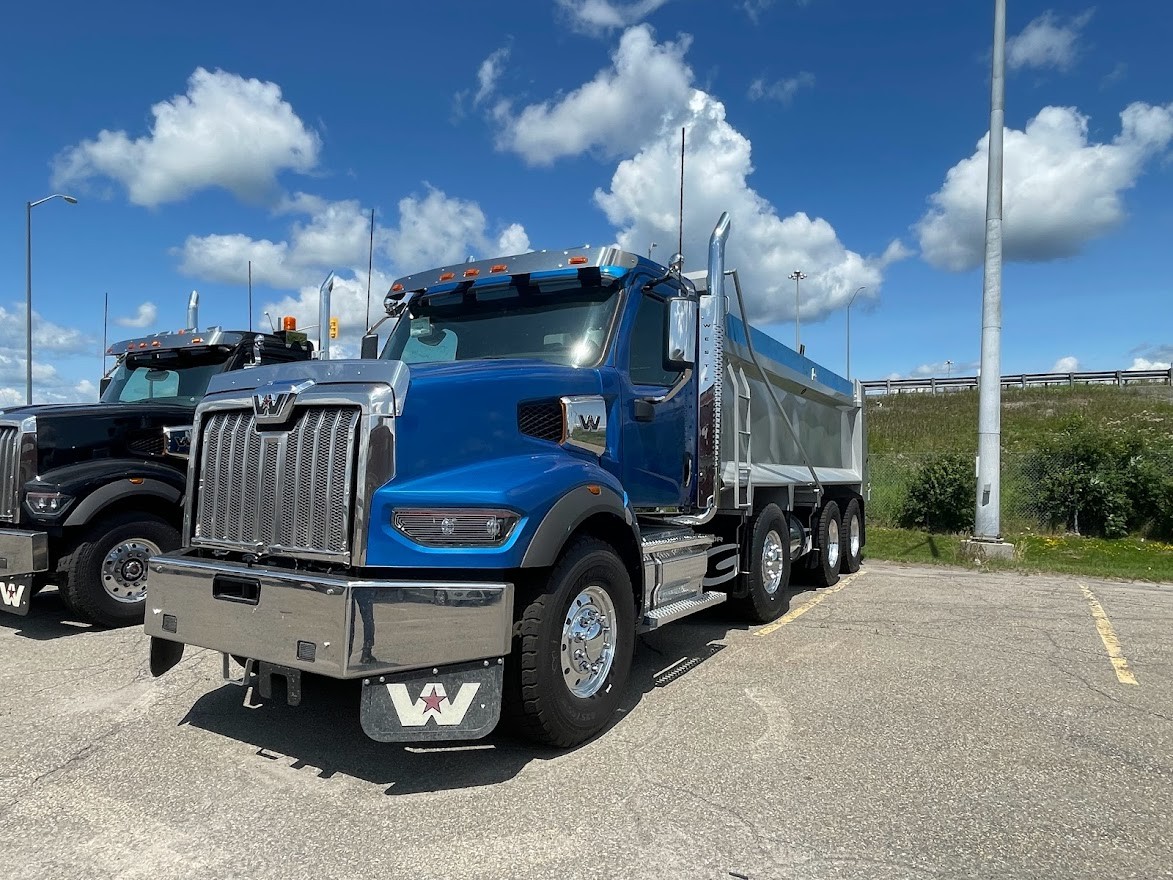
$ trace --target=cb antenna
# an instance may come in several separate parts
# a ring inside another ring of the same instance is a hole
[[[683,247],[683,215],[684,193],[685,143],[685,127],[682,126],[681,133],[681,157],[680,190],[679,227],[678,245],[677,254],[681,255],[681,270],[683,265],[682,257]]]
[[[373,270],[373,242],[374,232],[375,210],[371,208],[370,233],[369,257],[368,266],[368,280],[365,319],[366,326],[370,327],[370,307],[371,277]]]
[[[249,324],[248,328],[251,333],[253,327],[252,294],[251,263],[251,259],[248,263],[248,300]]]

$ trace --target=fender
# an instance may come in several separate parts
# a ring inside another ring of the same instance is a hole
[[[58,491],[71,496],[77,500],[63,513],[65,520],[57,520],[56,525],[73,526],[85,524],[110,504],[128,497],[153,497],[178,507],[186,486],[186,472],[175,466],[160,462],[120,459],[101,459],[62,467],[44,474],[25,484],[26,491]],[[52,521],[40,518],[45,525],[53,525]],[[130,483],[131,478],[142,482]]]
[[[636,547],[640,547],[640,536],[637,522],[633,512],[620,495],[606,486],[595,486],[591,488],[581,485],[567,492],[551,508],[540,523],[526,551],[521,564],[523,568],[553,565],[570,534],[590,517],[600,513],[608,513],[617,517],[631,528]]]
[[[85,525],[110,504],[126,498],[148,496],[158,498],[178,508],[183,493],[172,486],[155,479],[144,478],[140,484],[131,484],[127,478],[100,487],[77,504],[63,524],[67,526]]]

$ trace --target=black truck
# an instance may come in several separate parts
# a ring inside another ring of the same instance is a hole
[[[227,371],[312,358],[313,347],[304,334],[289,330],[261,333],[213,328],[162,333],[117,343],[106,352],[119,358],[113,371],[103,378],[100,402],[92,404],[25,406],[0,410],[0,611],[27,615],[31,598],[46,584],[56,584],[67,607],[98,625],[119,626],[143,621],[147,558],[179,546],[186,473],[188,426],[213,374]]]

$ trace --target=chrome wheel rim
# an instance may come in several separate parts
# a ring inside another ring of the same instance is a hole
[[[561,665],[566,685],[575,698],[589,698],[601,689],[611,669],[614,660],[617,631],[617,620],[614,605],[609,595],[601,585],[592,584],[584,588],[571,603],[565,614],[561,643]]]
[[[860,554],[861,544],[861,525],[859,516],[853,514],[849,520],[848,529],[849,550],[852,559],[858,558]]]
[[[776,531],[771,530],[764,539],[761,561],[762,582],[766,593],[770,595],[775,595],[781,586],[784,565],[782,540]]]
[[[101,577],[104,590],[115,601],[129,604],[143,601],[145,596],[147,575],[147,562],[150,556],[160,554],[160,548],[152,542],[144,539],[130,539],[114,546],[103,559]]]
[[[840,560],[840,531],[839,524],[835,519],[831,519],[827,525],[827,540],[826,547],[828,566],[833,571],[838,568]]]

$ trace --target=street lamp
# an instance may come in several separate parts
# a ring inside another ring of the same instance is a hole
[[[852,304],[860,292],[866,289],[866,286],[861,286],[855,292],[849,301],[847,308],[846,334],[847,352],[847,378],[851,379],[851,366],[850,362],[851,344],[850,317]]]
[[[801,271],[796,270],[787,277],[795,281],[796,287],[796,312],[795,316],[796,330],[796,338],[795,351],[800,352],[800,337],[799,314],[800,299],[799,298],[799,282],[808,276]]]
[[[35,201],[26,202],[26,404],[32,404],[32,288],[31,275],[31,213],[33,208],[53,199],[60,198],[69,204],[77,204],[77,199],[69,195],[57,193]]]

